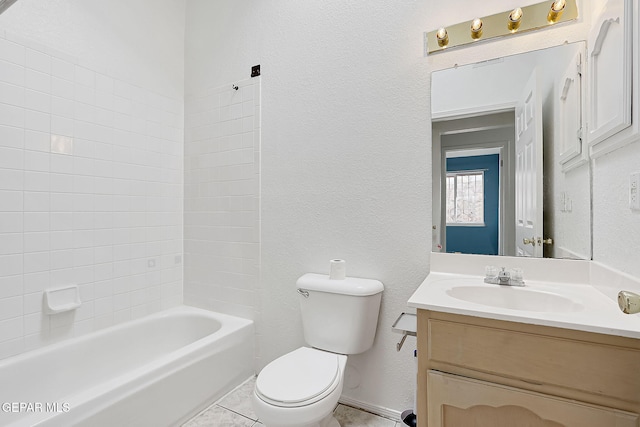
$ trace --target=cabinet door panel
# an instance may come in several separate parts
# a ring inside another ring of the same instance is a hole
[[[632,83],[632,42],[633,28],[631,24],[632,9],[630,0],[609,0],[601,13],[594,23],[588,42],[588,54],[590,89],[589,140],[589,144],[594,147],[631,125]]]
[[[429,370],[427,377],[428,413],[428,427],[550,427],[601,427],[605,426],[626,427],[637,427],[639,418],[637,414],[582,403],[575,401],[471,379]]]
[[[558,112],[556,121],[554,125],[557,137],[554,141],[554,146],[558,144],[560,162],[563,173],[580,165],[587,161],[586,149],[583,148],[583,140],[582,115],[583,108],[582,95],[582,78],[581,74],[583,53],[581,52],[574,57],[558,83],[559,89],[556,100]]]

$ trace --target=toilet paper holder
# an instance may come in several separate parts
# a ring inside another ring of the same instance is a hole
[[[400,341],[396,345],[396,349],[399,353],[405,341],[407,336],[417,336],[417,318],[416,314],[402,312],[393,324],[392,327],[392,331],[404,334],[403,335]]]

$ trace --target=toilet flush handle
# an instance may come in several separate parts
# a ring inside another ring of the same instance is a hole
[[[297,292],[306,298],[310,297],[309,296],[309,292],[305,290],[301,289],[297,289]]]

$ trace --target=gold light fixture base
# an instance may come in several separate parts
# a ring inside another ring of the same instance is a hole
[[[437,34],[438,30],[427,32],[427,43],[428,53],[431,54],[485,40],[544,28],[564,22],[574,20],[578,18],[577,0],[566,0],[564,8],[558,13],[553,11],[552,7],[556,1],[550,0],[521,8],[521,18],[516,24],[510,19],[513,9],[504,12],[481,18],[482,25],[480,35],[469,30],[473,24],[473,20],[460,23],[446,27],[447,43],[443,45],[442,41],[438,41]]]

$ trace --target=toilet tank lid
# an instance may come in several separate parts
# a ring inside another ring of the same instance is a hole
[[[350,277],[340,280],[333,280],[327,275],[312,273],[306,273],[297,280],[296,285],[298,289],[348,295],[357,296],[368,296],[378,294],[384,290],[383,283],[377,280]]]

